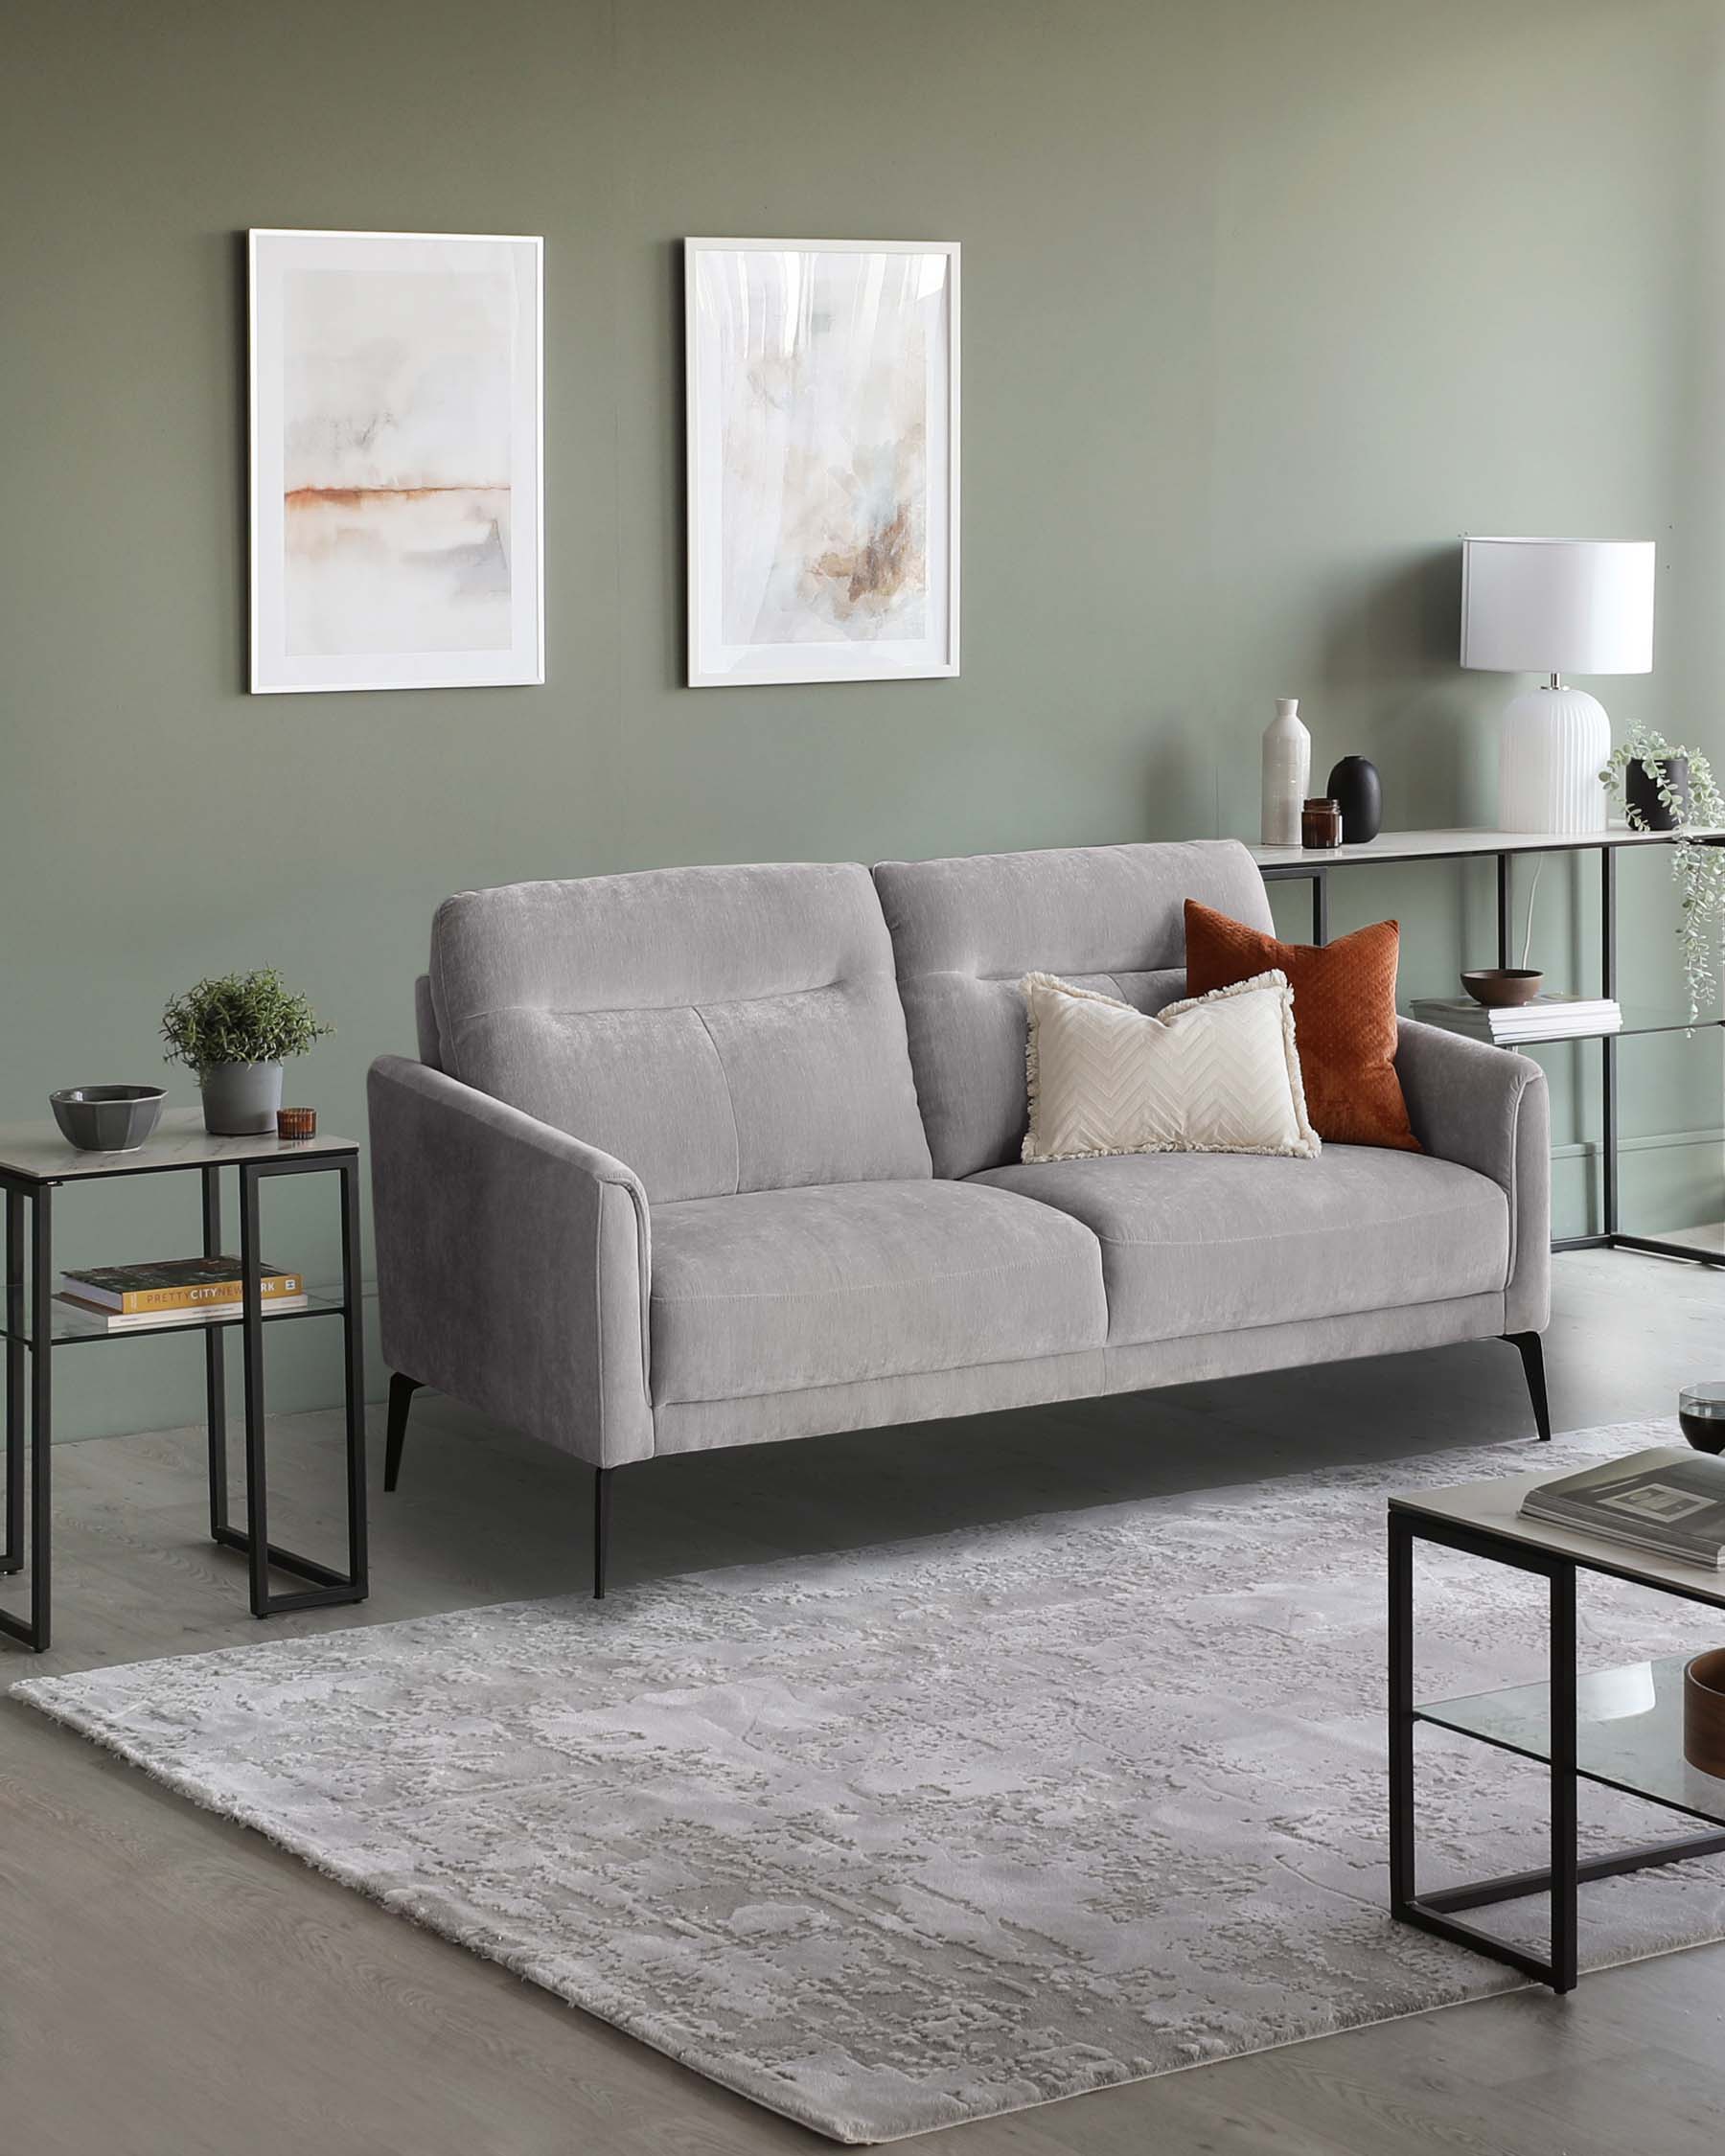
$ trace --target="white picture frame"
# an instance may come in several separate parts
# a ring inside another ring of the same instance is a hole
[[[258,228],[249,232],[250,689],[261,694],[541,684],[544,680],[542,240],[538,237]]]
[[[943,677],[959,674],[960,250],[958,242],[691,238],[684,240],[688,685],[699,687]]]

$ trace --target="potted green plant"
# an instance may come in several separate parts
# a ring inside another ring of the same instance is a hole
[[[281,1100],[284,1059],[304,1053],[334,1028],[319,1021],[305,996],[288,989],[275,968],[202,980],[168,1003],[163,1013],[162,1035],[169,1046],[164,1061],[181,1063],[196,1073],[201,1090],[205,1127],[214,1135],[246,1135],[272,1133]]]
[[[1704,842],[1704,835],[1725,830],[1725,809],[1707,756],[1694,748],[1670,745],[1660,735],[1637,723],[1599,775],[1632,829],[1669,831],[1672,835],[1672,874],[1680,896],[1681,915],[1678,928],[1689,999],[1689,1018],[1694,1022],[1715,995],[1714,960],[1725,931],[1725,848]]]

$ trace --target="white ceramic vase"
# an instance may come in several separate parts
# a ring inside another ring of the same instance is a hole
[[[1276,699],[1276,714],[1263,735],[1261,772],[1261,841],[1266,845],[1300,846],[1301,838],[1300,814],[1310,786],[1311,736],[1299,717],[1299,699]]]

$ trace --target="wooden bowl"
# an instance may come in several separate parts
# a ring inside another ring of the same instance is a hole
[[[1697,1656],[1687,1664],[1684,1675],[1684,1754],[1689,1764],[1705,1774],[1725,1779],[1725,1649],[1714,1649]]]
[[[1460,979],[1469,995],[1483,1006],[1498,1008],[1522,1006],[1531,1001],[1539,994],[1544,978],[1542,972],[1529,969],[1494,969],[1462,972]]]

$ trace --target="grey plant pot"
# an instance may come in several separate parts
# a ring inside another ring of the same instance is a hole
[[[284,1067],[280,1061],[252,1064],[225,1064],[212,1067],[199,1073],[205,1129],[215,1135],[273,1135],[282,1096]]]

